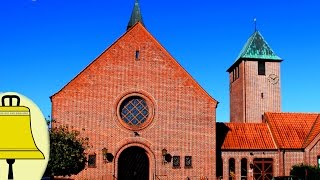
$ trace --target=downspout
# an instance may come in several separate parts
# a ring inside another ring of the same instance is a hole
[[[247,112],[246,105],[247,107],[246,100],[246,90],[247,92],[246,85],[246,67],[245,69],[246,65],[246,60],[244,60],[244,71],[243,75],[244,79],[244,114],[245,112],[244,117],[244,122],[247,122],[246,113]]]
[[[285,150],[283,150],[283,154],[282,152],[283,156],[282,158],[283,160],[283,176],[285,176]]]

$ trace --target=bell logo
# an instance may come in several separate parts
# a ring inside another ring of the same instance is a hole
[[[43,173],[44,173],[49,157],[49,137],[46,122],[39,108],[27,98],[17,93],[5,93],[0,95],[1,100],[0,109],[0,179],[13,179],[17,180],[21,179],[41,179]]]

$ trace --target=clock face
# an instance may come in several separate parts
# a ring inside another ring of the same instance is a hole
[[[279,81],[279,77],[275,74],[270,74],[268,78],[269,82],[272,84],[277,84]]]

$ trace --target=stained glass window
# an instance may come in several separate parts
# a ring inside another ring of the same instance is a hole
[[[139,126],[143,124],[147,119],[149,114],[149,110],[146,101],[142,98],[138,96],[131,96],[123,101],[120,107],[120,115],[122,120],[126,123],[131,126]]]

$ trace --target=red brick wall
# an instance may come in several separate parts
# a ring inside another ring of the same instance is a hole
[[[253,163],[254,158],[272,158],[273,160],[273,172],[274,176],[279,176],[279,168],[278,170],[279,164],[279,156],[277,151],[224,151],[223,153],[222,151],[223,167],[223,178],[224,180],[228,180],[229,178],[229,159],[234,157],[235,161],[235,179],[237,180],[241,179],[241,159],[246,158],[247,160],[247,176],[248,180],[253,180],[253,172],[250,168],[250,163]],[[254,155],[250,155],[251,152]]]
[[[245,61],[246,68],[245,66],[246,72],[246,87],[246,122],[262,122],[262,115],[266,112],[281,112],[280,81],[276,84],[271,84],[268,79],[269,74],[275,74],[280,76],[280,62],[266,62],[265,65],[266,71],[266,75],[258,75],[258,61]],[[263,98],[261,97],[261,93],[263,93]]]
[[[306,164],[308,164],[318,166],[318,164],[317,159],[319,155],[320,157],[320,140],[319,142],[320,135],[318,135],[310,144],[305,150],[306,151],[306,155],[305,157],[306,159],[304,160]]]
[[[285,160],[284,161],[285,167],[285,171],[284,175],[288,176],[289,174],[290,176],[290,171],[292,166],[298,164],[303,163],[304,161],[304,152],[300,151],[286,151],[284,155]],[[281,170],[281,175],[283,175],[283,170],[282,172],[283,167],[279,170]],[[281,154],[283,155],[282,152]]]
[[[92,148],[88,149],[87,153],[97,153],[97,168],[87,168],[74,178],[79,179],[107,179],[117,175],[117,158],[124,149],[131,146],[138,146],[146,149],[150,162],[150,179],[154,175],[166,175],[168,179],[184,179],[188,176],[206,176],[210,179],[215,179],[215,150],[216,144],[215,140],[216,102],[200,87],[144,28],[141,24],[137,24],[94,61],[83,71],[60,91],[52,97],[52,116],[57,122],[53,125],[63,124],[71,126],[76,129],[84,129],[81,134],[88,137]],[[117,115],[117,106],[122,97],[131,93],[138,93],[148,98],[153,103],[154,117],[150,125],[139,132],[140,136],[134,136],[133,131],[127,129],[122,126]],[[181,169],[172,169],[172,163],[162,164],[161,150],[165,147],[171,155],[181,155]],[[112,163],[103,163],[101,150],[105,148],[116,157]],[[184,168],[184,156],[192,156],[193,168]],[[140,51],[140,57],[136,61],[135,56],[136,49]]]
[[[240,65],[240,78],[231,84],[231,88],[230,95],[230,110],[231,122],[262,122],[262,115],[266,112],[281,112],[281,102],[280,85],[280,81],[276,84],[271,84],[268,79],[270,74],[276,74],[280,78],[280,62],[266,62],[265,65],[266,71],[266,75],[258,75],[258,61],[242,61]],[[231,73],[230,73],[229,77],[232,78]],[[263,93],[263,98],[261,94],[261,93]]]
[[[245,116],[244,117],[245,110],[244,99],[245,101],[244,81],[245,80],[244,73],[244,64],[243,62],[239,64],[239,78],[235,79],[237,80],[232,80],[235,78],[233,78],[235,71],[230,73],[229,72],[230,92],[230,122],[244,122]]]

